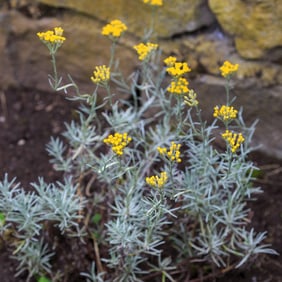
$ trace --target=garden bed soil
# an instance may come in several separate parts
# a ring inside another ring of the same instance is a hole
[[[64,123],[71,120],[76,106],[62,95],[51,93],[46,93],[25,89],[9,89],[0,93],[0,178],[3,179],[5,173],[8,173],[10,179],[17,177],[17,181],[21,182],[22,186],[30,189],[30,182],[37,182],[38,176],[43,176],[46,182],[53,182],[61,179],[62,175],[54,171],[50,163],[45,147],[51,136],[58,136],[64,129]],[[267,242],[278,252],[282,254],[282,162],[255,152],[250,158],[262,169],[262,174],[256,184],[262,187],[264,191],[255,202],[249,203],[253,213],[251,225],[258,231],[268,231]],[[282,256],[275,256],[261,255],[255,260],[240,270],[232,270],[215,280],[225,282],[232,281],[245,282],[282,281]],[[11,257],[11,252],[5,243],[1,241],[0,248],[0,282],[26,281],[25,273],[19,278],[14,277],[17,264]],[[68,260],[64,260],[59,266],[63,272],[68,268],[66,264],[80,264],[83,259],[89,264],[94,258],[86,257],[87,248],[93,248],[92,245],[73,245],[70,251],[70,242],[63,241],[61,251],[68,254]],[[77,269],[77,275],[73,275],[65,282],[72,282],[85,281],[79,277],[79,271],[86,271],[86,269],[78,269],[85,266],[80,265]],[[75,253],[76,258],[71,255]]]

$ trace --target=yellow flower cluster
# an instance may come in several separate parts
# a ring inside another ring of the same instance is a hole
[[[224,121],[228,121],[236,118],[237,116],[238,111],[231,106],[222,105],[220,108],[218,106],[214,107],[214,111],[213,115],[215,118],[219,118],[223,120]]]
[[[123,155],[123,151],[124,149],[129,143],[132,139],[133,138],[129,137],[127,133],[120,133],[116,132],[114,135],[110,135],[102,141],[105,143],[109,145],[111,145],[113,151],[119,156]]]
[[[148,58],[152,53],[154,51],[158,48],[158,44],[156,44],[148,42],[149,43],[143,44],[145,43],[141,43],[137,45],[136,45],[133,47],[137,52],[139,56],[139,60],[143,61],[144,60]]]
[[[233,64],[228,61],[225,61],[223,65],[220,67],[221,75],[224,77],[228,77],[232,74],[238,70],[239,66],[238,64]]]
[[[163,5],[163,1],[161,0],[144,0],[142,1],[146,4],[148,4],[152,6],[162,6]]]
[[[196,106],[197,106],[199,102],[198,103],[196,91],[195,93],[194,90],[191,89],[185,97],[184,95],[184,103],[191,107]]]
[[[232,153],[235,153],[237,151],[240,146],[245,140],[242,134],[240,133],[234,133],[228,130],[226,130],[222,135],[223,139],[227,141],[228,142],[231,149]]]
[[[188,79],[181,77],[185,74],[191,71],[191,70],[186,62],[182,63],[183,62],[177,62],[177,59],[173,56],[168,56],[164,61],[167,67],[166,71],[173,77],[173,79],[167,90],[171,93],[179,95],[184,95],[186,94],[190,91],[188,87],[189,84],[187,80]]]
[[[104,65],[100,66],[96,66],[95,70],[93,72],[93,76],[91,78],[92,82],[96,84],[105,84],[109,81],[110,77],[110,68]]]
[[[111,36],[115,38],[119,38],[122,34],[123,32],[127,30],[127,27],[122,21],[118,20],[114,20],[109,23],[110,24],[105,25],[102,29],[102,35],[109,36]]]
[[[182,63],[183,62],[174,62],[174,64],[170,65],[167,69],[167,71],[171,76],[176,77],[180,77],[187,73],[191,71],[191,70],[186,62]]]
[[[66,39],[66,38],[62,36],[64,30],[60,27],[55,27],[54,30],[49,30],[45,32],[38,32],[37,35],[44,43],[59,44],[61,45]]]
[[[179,95],[182,95],[188,93],[189,91],[188,85],[189,83],[186,78],[183,78],[181,77],[176,80],[171,81],[171,83],[168,88],[167,90],[171,93]]]
[[[165,60],[164,58],[164,63],[165,63],[167,67],[171,67],[175,65],[173,64],[175,64],[177,60],[176,57],[172,56],[167,57]]]
[[[171,142],[171,145],[168,152],[167,148],[162,147],[158,147],[157,149],[160,154],[164,156],[166,156],[172,161],[174,161],[180,163],[182,161],[180,157],[180,150],[181,144],[176,144],[175,142]]]
[[[151,186],[155,188],[159,188],[159,189],[163,188],[163,187],[166,183],[168,179],[167,173],[165,172],[161,172],[159,177],[157,174],[156,176],[146,177],[146,183]]]

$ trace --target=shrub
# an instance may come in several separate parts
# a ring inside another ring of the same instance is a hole
[[[0,184],[1,234],[11,231],[14,236],[14,256],[19,262],[19,274],[25,270],[29,272],[28,280],[35,275],[48,280],[45,275],[56,281],[58,275],[52,272],[51,266],[53,253],[57,249],[44,243],[44,235],[48,230],[46,223],[56,227],[63,236],[75,236],[84,241],[93,240],[95,260],[89,273],[82,269],[82,275],[89,281],[158,281],[183,281],[187,275],[196,277],[201,272],[203,276],[216,275],[216,269],[227,270],[239,267],[260,253],[276,254],[263,243],[266,233],[256,233],[250,226],[249,210],[246,203],[262,190],[253,186],[253,173],[256,168],[247,158],[251,150],[250,143],[256,125],[245,126],[241,110],[234,109],[229,83],[239,66],[225,61],[220,70],[226,81],[226,101],[224,105],[214,105],[214,120],[210,124],[202,119],[200,104],[195,91],[189,88],[189,83],[186,77],[191,70],[187,63],[178,61],[176,57],[164,57],[158,45],[148,40],[153,33],[153,24],[145,36],[146,40],[134,46],[140,61],[140,67],[129,78],[125,78],[115,67],[115,52],[119,39],[127,29],[126,25],[117,19],[103,27],[102,34],[109,37],[112,43],[110,65],[95,66],[91,80],[96,86],[92,94],[81,94],[78,87],[70,77],[70,83],[63,85],[56,68],[56,54],[66,39],[60,26],[51,31],[37,33],[38,37],[48,47],[52,60],[54,74],[49,76],[50,86],[56,91],[76,90],[70,99],[80,102],[77,119],[66,125],[66,129],[61,138],[52,138],[46,147],[56,170],[63,171],[66,176],[63,183],[48,184],[42,179],[32,184],[34,192],[26,192],[7,177]],[[224,139],[226,146],[223,150],[216,146],[215,139]],[[154,8],[162,5],[162,1],[143,1]],[[114,96],[112,88],[120,92],[119,100]],[[106,93],[102,103],[97,102],[101,93]],[[93,196],[88,195],[93,190]]]

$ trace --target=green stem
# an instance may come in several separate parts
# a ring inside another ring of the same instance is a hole
[[[156,12],[157,11],[156,7],[152,7],[151,12],[151,16],[149,28],[146,32],[145,30],[144,41],[147,42],[148,42],[150,38],[153,38],[154,30],[155,26],[155,22]]]
[[[163,270],[162,275],[162,282],[165,282],[166,278],[165,272]]]
[[[198,118],[200,126],[200,135],[201,135],[200,137],[204,140],[205,135],[204,128],[205,130],[205,125],[202,119],[201,112],[201,111],[198,107],[197,105],[196,108],[196,114]],[[197,131],[196,132],[197,134]],[[204,142],[203,143],[204,145]]]
[[[171,161],[169,163],[169,177],[171,181],[173,193],[174,195],[176,192],[176,188],[174,179],[173,175],[173,171],[172,168],[173,170],[173,165]],[[163,198],[162,199],[163,201]]]
[[[226,105],[229,106],[230,104],[230,78],[227,78],[225,86],[226,92]]]
[[[85,123],[87,126],[92,122],[95,117],[98,118],[97,114],[96,113],[96,100],[92,100],[91,103],[90,111],[88,117],[85,122]],[[96,124],[99,124],[98,119],[94,120],[98,123]]]
[[[52,86],[53,89],[56,90],[57,90],[57,89],[59,85],[57,70],[56,63],[56,58],[54,53],[51,53],[51,60],[53,68],[53,72],[54,76],[53,75],[54,84]]]
[[[114,40],[111,46],[110,58],[109,67],[111,69],[114,62],[115,52],[116,47],[117,43],[118,42]]]
[[[182,119],[182,101],[183,97],[181,96],[177,96],[177,114],[176,112],[177,119],[176,121],[178,125],[177,128],[178,129],[177,131],[178,135],[177,133],[178,136],[181,132],[183,120]]]
[[[109,101],[111,109],[113,108],[113,104],[112,97],[109,84],[107,84],[105,88],[106,88],[107,94]]]
[[[156,11],[155,7],[152,7],[151,18],[150,27],[150,31],[152,37],[154,31],[155,25],[155,21]]]

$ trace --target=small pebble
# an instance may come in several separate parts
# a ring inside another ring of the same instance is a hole
[[[21,139],[17,142],[18,147],[19,146],[21,146],[25,145],[26,141],[27,140]]]

